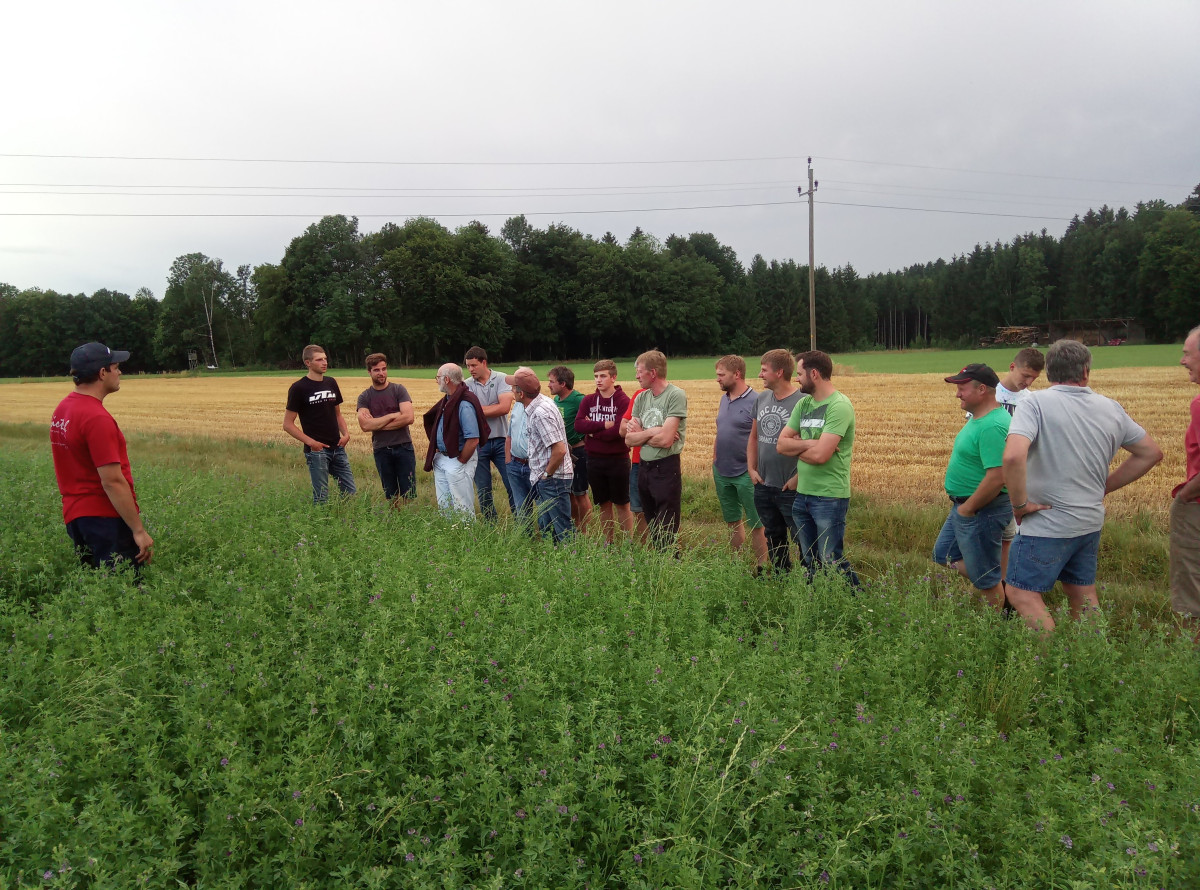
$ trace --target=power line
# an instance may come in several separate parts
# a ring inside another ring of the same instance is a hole
[[[603,166],[644,166],[722,163],[749,163],[771,161],[794,161],[803,159],[797,156],[765,156],[761,157],[658,160],[553,161],[415,161],[261,158],[99,155],[21,153],[0,153],[0,158],[136,161],[206,163],[366,165],[387,166],[432,167],[439,166],[462,167],[466,166],[517,167],[542,166],[552,167]]]
[[[814,156],[815,159],[846,163],[907,168],[944,172],[957,172],[977,175],[1006,176],[1025,178],[1124,185],[1177,188],[1189,188],[1178,183],[1164,183],[1112,180],[1082,177],[1054,176],[1041,174],[1023,173],[917,164],[819,156]]]
[[[555,192],[572,189],[600,191],[604,190],[645,188],[668,189],[680,189],[710,187],[745,187],[767,186],[790,187],[795,183],[790,180],[783,180],[728,182],[595,186],[587,186],[447,187],[326,186],[306,185],[285,186],[267,185],[218,185],[184,184],[135,185],[124,183],[0,183],[0,187],[61,188],[121,188],[154,189],[171,188],[226,189],[302,190],[325,191],[374,191],[405,192],[409,191],[482,192],[497,192],[544,191]]]
[[[478,218],[528,216],[560,216],[688,211],[789,205],[794,207],[799,201],[781,201],[643,208],[509,212],[447,213],[351,214],[362,219],[386,219],[427,217],[436,218]],[[12,212],[0,211],[0,216],[19,217],[122,218],[312,218],[323,214],[305,213],[98,213],[76,212]],[[916,212],[1005,218],[1068,221],[1072,218],[1026,214],[987,212],[829,201],[815,201],[824,205]]]
[[[431,198],[437,199],[540,198],[679,195],[705,193],[760,191],[779,191],[779,186],[683,189],[669,191],[612,191],[600,193],[586,192],[556,192],[552,194],[525,193],[492,195],[469,193],[440,195],[436,194],[416,194],[400,196],[392,194],[319,194],[299,192],[285,193],[221,192],[140,192],[118,191],[51,191],[47,190],[7,191],[0,190],[0,194],[18,195],[97,196],[117,196],[150,198],[175,197],[291,198],[380,199],[394,200],[398,197]],[[429,189],[414,189],[402,191],[426,192],[436,191]]]
[[[217,163],[425,167],[589,167],[616,166],[658,166],[700,164],[751,163],[806,160],[806,156],[760,156],[756,157],[634,160],[555,161],[410,161],[386,160],[204,157],[104,155],[34,153],[0,153],[0,158],[29,159],[200,163]],[[814,159],[845,163],[981,175],[1154,187],[1189,188],[1182,184],[1101,179],[967,168],[813,155]]]

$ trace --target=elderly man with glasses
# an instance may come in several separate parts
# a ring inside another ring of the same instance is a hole
[[[488,425],[479,401],[464,384],[462,370],[457,364],[447,363],[439,368],[436,378],[440,391],[446,395],[423,415],[423,423],[429,442],[424,470],[434,472],[435,489],[439,509],[449,518],[460,518],[470,521],[475,519],[475,472],[478,462],[477,450],[480,443],[486,441]]]

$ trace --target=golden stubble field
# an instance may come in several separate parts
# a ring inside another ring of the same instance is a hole
[[[941,483],[955,434],[964,420],[951,385],[932,375],[868,375],[835,377],[835,384],[851,398],[856,409],[857,437],[852,468],[852,488],[881,501],[922,505],[945,503]],[[180,378],[176,377],[129,377],[105,403],[125,431],[276,443],[295,447],[299,471],[301,446],[281,431],[288,379],[279,377]],[[1093,373],[1092,388],[1121,402],[1135,420],[1147,429],[1167,454],[1162,464],[1147,476],[1108,499],[1109,515],[1127,517],[1148,512],[1165,529],[1170,489],[1184,478],[1183,436],[1187,423],[1189,402],[1196,392],[1181,368],[1109,369]],[[689,414],[684,461],[685,474],[708,477],[720,390],[714,380],[674,381],[689,393]],[[55,405],[72,387],[60,381],[0,385],[0,420],[46,424]],[[370,436],[359,431],[353,409],[357,396],[370,383],[366,375],[338,377],[345,402],[342,408],[352,433],[349,449],[360,457],[370,458]],[[410,390],[417,413],[414,435],[420,465],[427,444],[419,417],[439,396],[434,381],[392,377]],[[637,388],[632,382],[622,384],[629,394]]]

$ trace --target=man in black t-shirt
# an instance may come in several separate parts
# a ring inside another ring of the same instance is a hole
[[[343,495],[355,494],[356,486],[345,449],[350,436],[345,421],[337,407],[343,400],[337,382],[324,376],[328,363],[323,347],[310,345],[303,350],[302,358],[309,373],[289,387],[283,427],[285,432],[302,443],[312,482],[314,505],[327,502],[330,474],[335,478]],[[298,418],[301,427],[295,426]]]
[[[414,419],[414,410],[410,395],[405,386],[387,381],[387,359],[385,354],[378,353],[367,356],[366,363],[372,384],[360,394],[357,401],[357,418],[361,429],[372,434],[373,454],[385,495],[395,506],[401,495],[410,500],[416,497],[415,455],[409,428]]]

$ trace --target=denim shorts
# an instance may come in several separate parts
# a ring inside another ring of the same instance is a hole
[[[1033,537],[1020,532],[1014,540],[1010,552],[1007,581],[1010,586],[1037,593],[1046,593],[1052,589],[1056,581],[1078,586],[1089,586],[1095,583],[1100,535],[1099,531],[1070,538]]]

